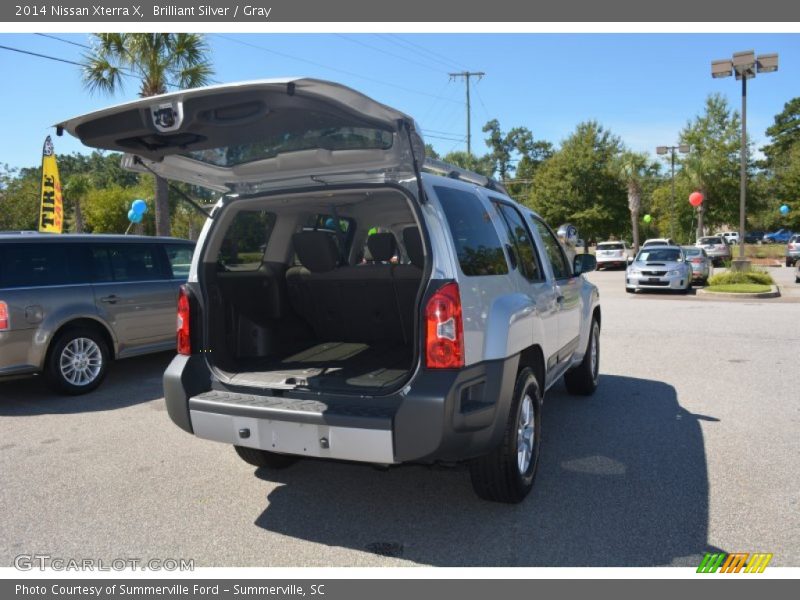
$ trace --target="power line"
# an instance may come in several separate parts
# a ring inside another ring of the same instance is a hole
[[[426,139],[430,138],[442,140],[447,141],[454,141],[458,143],[465,141],[465,137],[448,137],[431,134],[423,132],[423,134]]]
[[[92,48],[90,45],[77,42],[49,34],[39,33],[35,33],[35,35],[56,40],[65,43],[91,50]]]
[[[459,134],[454,132],[432,129],[423,127],[421,129],[424,131],[439,134],[454,136],[463,138],[464,137]]]
[[[458,68],[457,64],[451,61],[446,61],[432,55],[424,53],[410,45],[402,39],[392,37],[392,36],[385,34],[372,34],[377,37],[393,44],[407,52],[411,52],[421,57],[426,60],[431,60],[443,65],[446,69],[451,69],[454,67]]]
[[[487,108],[484,102],[480,93],[479,88],[481,86],[476,86],[475,91],[476,89],[476,94],[483,109],[488,122],[491,118],[491,117]]]
[[[444,98],[426,92],[405,87],[397,84],[376,79],[353,72],[319,63],[308,59],[302,58],[278,51],[262,46],[240,40],[220,34],[212,34],[217,37],[232,42],[296,61],[301,62],[325,69],[345,74],[349,76],[373,82],[382,85],[391,87],[415,94],[458,103],[457,101]]]
[[[60,62],[83,67],[82,63],[61,58],[51,56],[34,52],[11,47],[3,45],[0,45],[0,49],[11,51],[46,59]]]
[[[369,44],[358,39],[349,37],[345,35],[336,33],[336,36],[351,42],[382,53],[395,58],[406,61],[410,63],[436,72],[441,74],[443,70],[440,68],[436,68],[401,55],[393,53]]]
[[[421,51],[430,55],[434,59],[442,62],[449,67],[454,65],[462,69],[467,70],[465,66],[440,53],[429,49],[408,39],[400,37],[399,35],[393,34],[395,35],[390,34],[391,37],[411,47],[410,49],[417,52]]]
[[[49,34],[35,33],[35,35],[55,40],[90,50],[95,49],[90,45],[84,44]],[[124,74],[134,77],[140,80],[145,79],[129,68],[123,67],[119,69],[124,72]],[[165,84],[168,87],[172,87],[176,89],[182,89],[179,85],[170,81],[166,81]],[[215,79],[209,78],[208,83],[221,84],[222,82]],[[84,66],[82,63],[80,66]]]

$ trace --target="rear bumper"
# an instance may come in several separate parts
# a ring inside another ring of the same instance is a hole
[[[624,258],[597,258],[597,264],[598,268],[603,267],[618,266],[617,267],[627,266],[627,259],[623,257]]]
[[[169,415],[179,427],[204,439],[293,455],[387,464],[409,462],[459,461],[485,454],[500,443],[505,427],[519,358],[484,362],[456,371],[428,371],[421,368],[404,389],[388,396],[372,397],[321,394],[298,391],[287,391],[227,389],[218,382],[213,383],[202,356],[176,356],[164,375],[165,398]]]

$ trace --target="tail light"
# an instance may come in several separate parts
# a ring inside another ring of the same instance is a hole
[[[4,331],[9,329],[9,320],[8,307],[5,301],[0,301],[0,331]]]
[[[185,285],[181,285],[179,292],[177,310],[177,353],[184,355],[191,355],[190,330],[190,308],[189,293]]]
[[[452,282],[446,284],[435,292],[428,302],[425,309],[426,325],[426,367],[433,369],[449,369],[460,368],[464,366],[464,339],[462,317],[462,309],[459,290],[457,283]]]

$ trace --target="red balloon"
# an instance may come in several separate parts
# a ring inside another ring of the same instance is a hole
[[[703,201],[703,195],[699,192],[693,192],[689,197],[689,203],[694,207],[698,207]]]

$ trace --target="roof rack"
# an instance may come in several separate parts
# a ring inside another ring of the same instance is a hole
[[[509,195],[505,187],[499,182],[491,178],[459,167],[437,159],[425,158],[424,162],[422,166],[422,171],[429,173],[467,182],[507,195]]]

